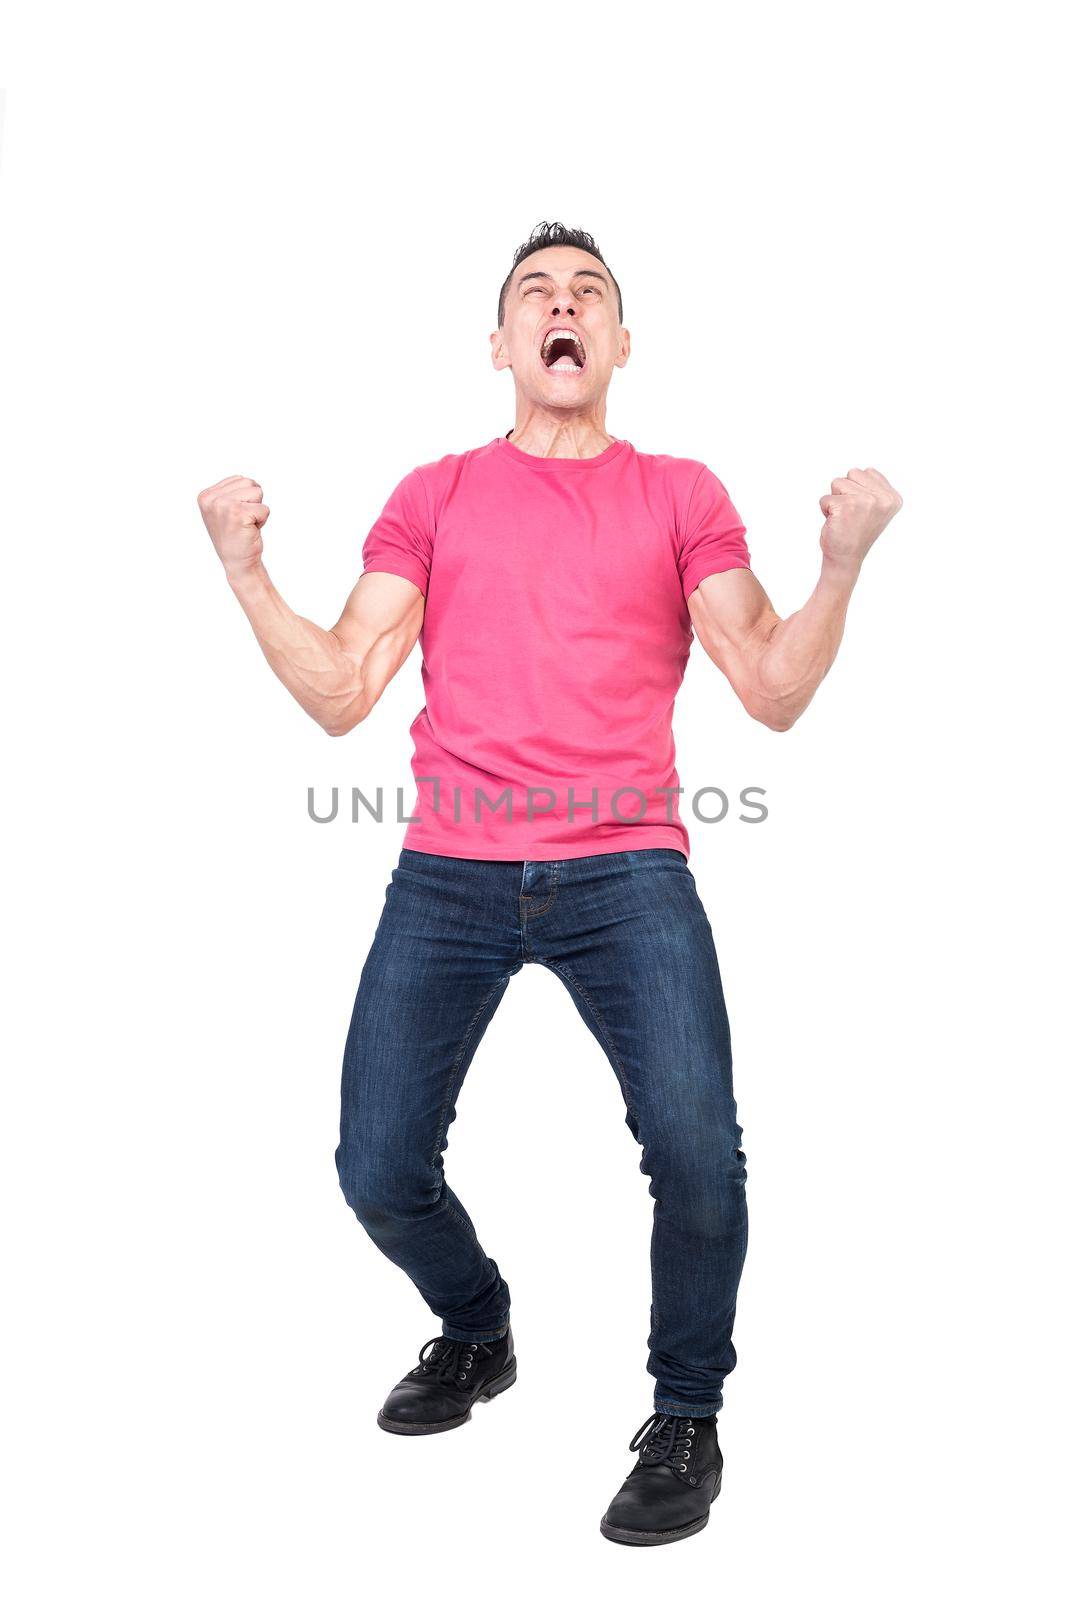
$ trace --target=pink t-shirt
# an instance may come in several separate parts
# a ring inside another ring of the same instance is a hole
[[[642,453],[620,438],[594,458],[536,458],[500,436],[484,446],[417,467],[399,482],[362,546],[364,571],[398,574],[418,586],[426,599],[421,641],[426,704],[412,724],[417,803],[403,840],[407,849],[472,859],[547,860],[650,847],[690,850],[675,760],[672,714],[694,636],[685,599],[707,575],[750,566],[744,527],[721,482],[698,460]]]

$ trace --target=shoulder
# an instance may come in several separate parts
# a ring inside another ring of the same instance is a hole
[[[408,473],[405,481],[414,489],[417,485],[422,494],[432,523],[436,521],[441,509],[461,484],[478,474],[479,467],[495,455],[495,441],[465,451],[449,453],[435,459],[419,463]]]
[[[495,452],[496,441],[491,442],[462,452],[449,453],[435,459],[417,464],[411,471],[418,475],[429,485],[453,480],[467,468],[493,456]]]
[[[728,497],[721,481],[705,462],[700,459],[670,454],[635,451],[635,458],[642,474],[650,487],[656,487],[670,507],[678,534],[683,534],[694,513],[700,515],[712,505]]]
[[[666,453],[654,453],[635,450],[634,454],[643,471],[676,489],[680,487],[689,492],[700,479],[715,476],[705,462],[696,458],[678,456]]]

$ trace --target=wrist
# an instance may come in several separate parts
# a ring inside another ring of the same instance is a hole
[[[225,567],[226,576],[231,588],[238,596],[254,592],[262,587],[266,579],[266,574],[261,561],[258,557],[255,561]]]
[[[822,563],[821,577],[824,582],[837,588],[851,590],[856,583],[859,576],[862,564],[862,557],[846,557],[824,553]]]

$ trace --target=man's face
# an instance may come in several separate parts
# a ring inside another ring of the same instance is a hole
[[[624,366],[629,354],[629,333],[619,322],[617,292],[603,263],[583,250],[555,246],[530,255],[515,269],[506,295],[504,325],[490,336],[495,368],[511,368],[517,388],[532,402],[556,409],[586,409],[605,395],[614,368]]]

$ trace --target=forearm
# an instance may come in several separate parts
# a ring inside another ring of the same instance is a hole
[[[707,575],[687,597],[692,623],[707,653],[724,673],[750,715],[778,732],[790,728],[808,705],[835,658],[842,639],[848,605],[864,559],[879,534],[901,506],[902,498],[877,468],[851,469],[846,478],[832,479],[832,492],[820,498],[825,521],[819,540],[823,561],[818,583],[803,608],[784,620],[778,616],[763,588],[749,567],[729,569]]]
[[[227,572],[228,581],[251,625],[271,669],[306,712],[330,734],[343,734],[361,720],[368,710],[362,663],[345,651],[335,634],[294,613],[276,590],[260,561]]]
[[[771,620],[752,652],[750,679],[754,713],[778,732],[788,730],[807,707],[834,660],[842,640],[849,601],[859,575],[860,564],[824,559],[819,579],[806,604],[788,618]]]

